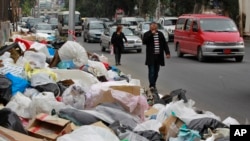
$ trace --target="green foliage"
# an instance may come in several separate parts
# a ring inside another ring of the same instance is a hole
[[[76,10],[80,11],[82,17],[107,17],[111,18],[114,16],[115,10],[116,8],[120,8],[124,9],[126,15],[129,16],[134,16],[136,12],[134,9],[135,5],[140,8],[138,13],[136,13],[142,16],[146,14],[154,15],[157,6],[158,0],[76,0]],[[178,16],[180,15],[189,13],[193,13],[195,4],[198,4],[205,7],[209,7],[209,1],[211,0],[161,0],[161,3],[163,7],[161,13],[171,16]],[[228,11],[229,16],[234,19],[235,19],[238,14],[238,8],[239,10],[238,1],[236,0],[218,0],[218,2],[222,3],[221,7],[225,10],[223,11]],[[65,9],[68,9],[68,4],[69,0],[65,0]]]
[[[22,15],[25,16],[30,16],[31,10],[31,6],[29,1],[23,1],[25,2],[21,5],[22,9]]]

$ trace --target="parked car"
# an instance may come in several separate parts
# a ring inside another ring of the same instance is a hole
[[[31,30],[34,26],[35,25],[38,23],[43,23],[44,20],[41,18],[29,18],[26,23],[26,28],[30,29]]]
[[[139,24],[137,28],[136,27],[135,34],[136,34],[140,37],[142,38],[140,39],[143,39],[144,33],[148,31],[149,31],[151,22],[143,22],[139,23]],[[162,32],[163,33],[166,40],[168,43],[169,38],[168,40],[168,32],[164,29],[162,25],[158,23],[158,30]]]
[[[159,17],[158,23],[160,23],[164,28],[165,29],[167,30],[169,34],[168,33],[169,37],[169,41],[173,41],[174,39],[174,33],[176,22],[178,18],[176,17],[161,17],[160,19]]]
[[[242,62],[244,55],[244,41],[239,32],[233,20],[228,17],[208,14],[200,14],[194,15],[190,14],[188,15],[183,15],[179,17],[176,26],[174,41],[176,48],[177,54],[180,58],[185,54],[191,54],[197,56],[199,61],[204,61],[208,57],[234,58],[238,62]]]
[[[56,35],[56,31],[57,30],[53,29],[53,25],[45,23],[39,23],[35,25],[33,29],[32,27],[32,32],[37,33],[44,33],[54,36]]]
[[[26,28],[26,23],[28,20],[29,19],[34,17],[22,17],[20,21],[21,25],[21,27]]]
[[[101,35],[104,31],[105,27],[103,22],[101,21],[91,21],[89,22],[88,22],[84,30],[84,37],[83,35],[84,42],[100,42],[100,39]]]
[[[90,21],[98,21],[98,19],[94,17],[84,17],[86,18],[82,18],[82,22],[83,28],[82,30],[84,30],[84,29]]]
[[[51,18],[48,20],[48,24],[51,24],[54,30],[55,29],[56,29],[58,25],[58,19],[56,18]]]
[[[138,21],[137,17],[122,17],[120,23],[122,24],[126,24],[130,26],[128,27],[134,31],[138,25]]]
[[[125,42],[124,47],[124,51],[132,50],[136,50],[139,54],[142,50],[142,41],[138,36],[134,35],[133,31],[130,29],[126,27],[123,27],[123,32],[125,35],[128,41],[127,45]],[[111,41],[112,34],[116,31],[116,26],[112,26],[114,27],[110,27],[106,29],[105,30],[101,36],[101,40],[100,44],[102,51],[108,50],[110,49]]]

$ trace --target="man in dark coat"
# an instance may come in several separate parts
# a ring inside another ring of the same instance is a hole
[[[165,65],[164,56],[165,54],[166,58],[170,58],[170,53],[168,45],[164,36],[162,32],[158,31],[158,27],[157,23],[154,22],[150,24],[150,30],[145,33],[143,38],[143,42],[146,46],[146,61],[145,65],[149,66],[148,67],[148,71],[149,85],[151,91],[157,92],[156,86],[156,82],[158,77],[158,73],[160,69],[160,66],[164,66]]]

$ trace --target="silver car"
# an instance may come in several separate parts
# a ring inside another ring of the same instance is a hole
[[[139,24],[137,28],[136,27],[135,34],[142,38],[143,40],[144,33],[148,31],[149,31],[150,27],[150,23],[152,22],[142,22],[140,23]],[[162,32],[163,33],[166,40],[168,43],[169,39],[168,32],[164,29],[162,25],[158,23],[158,30]]]
[[[126,37],[128,42],[127,45],[125,42],[124,47],[124,51],[132,50],[136,50],[139,54],[142,50],[142,41],[138,36],[134,35],[133,31],[131,29],[124,27],[123,28],[123,33],[124,33]],[[107,48],[109,51],[111,44],[111,38],[112,34],[116,31],[116,27],[110,27],[106,29],[105,29],[104,33],[101,36],[101,40],[100,45],[102,49],[102,51],[105,51]]]
[[[43,23],[39,23],[35,25],[33,29],[32,27],[32,32],[37,33],[44,33],[54,36],[56,35],[56,29],[53,29],[53,26],[51,24]]]

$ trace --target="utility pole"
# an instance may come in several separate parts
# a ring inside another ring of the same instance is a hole
[[[68,40],[70,41],[74,41],[76,37],[75,36],[75,0],[69,0],[69,17],[68,28],[69,26],[68,31]]]

